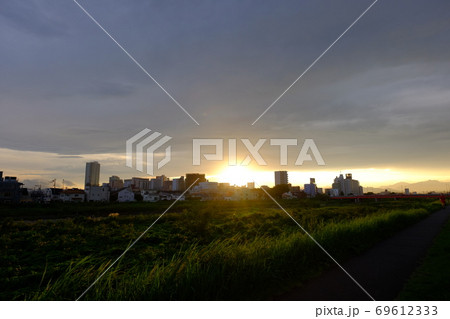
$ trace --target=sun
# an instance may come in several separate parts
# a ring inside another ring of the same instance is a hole
[[[226,166],[217,176],[218,181],[224,183],[229,183],[230,185],[243,186],[250,182],[254,181],[255,177],[255,172],[251,170],[248,166],[242,166],[236,165],[234,166]]]

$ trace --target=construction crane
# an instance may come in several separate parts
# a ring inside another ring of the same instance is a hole
[[[52,179],[54,180],[49,181],[49,183],[53,183],[53,188],[56,188],[56,179]]]

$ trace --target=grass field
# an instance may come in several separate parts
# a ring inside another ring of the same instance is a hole
[[[316,275],[331,265],[331,261],[298,227],[294,222],[271,201],[250,202],[196,202],[186,201],[178,203],[84,296],[83,300],[256,300],[268,298]],[[114,260],[169,206],[168,202],[153,203],[57,205],[45,207],[1,207],[0,220],[1,237],[0,242],[0,284],[3,288],[0,292],[0,300],[75,300],[110,263]],[[427,200],[409,200],[360,203],[312,200],[282,201],[287,211],[337,259],[342,260],[366,250],[375,243],[416,222],[438,208],[440,204]],[[121,215],[115,218],[106,216],[117,212]]]
[[[450,292],[448,289],[450,286],[450,221],[448,221],[434,241],[432,246],[429,250],[421,265],[415,271],[397,298],[399,300],[419,300],[423,301],[442,300],[450,300]]]

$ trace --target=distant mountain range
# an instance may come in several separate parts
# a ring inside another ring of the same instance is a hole
[[[444,193],[450,192],[450,181],[427,180],[429,181],[423,181],[414,183],[400,182],[391,185],[378,187],[364,187],[364,192],[372,192],[377,193],[385,191],[386,189],[391,192],[404,192],[405,188],[409,188],[410,192],[424,193],[433,192],[431,191],[438,192],[446,192]]]

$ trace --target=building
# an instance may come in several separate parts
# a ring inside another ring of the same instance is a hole
[[[109,187],[97,186],[92,186],[86,189],[86,200],[89,202],[109,202],[110,198],[110,192]]]
[[[160,200],[160,196],[155,192],[149,191],[141,191],[142,198],[144,202],[155,202]]]
[[[334,183],[332,185],[332,189],[335,189],[340,196],[346,196],[355,195],[353,196],[363,195],[363,189],[360,185],[358,180],[354,180],[351,173],[347,173],[345,177],[342,174],[334,179]]]
[[[83,190],[77,189],[66,189],[68,190],[63,190],[60,195],[60,197],[61,201],[66,202],[84,202],[85,200],[85,193]]]
[[[132,179],[125,179],[124,182],[124,186],[122,187],[131,187],[132,185]]]
[[[112,191],[115,191],[120,189],[124,187],[124,181],[117,176],[111,176],[109,179],[109,186]]]
[[[150,182],[149,189],[154,190],[163,190],[164,186],[164,183],[169,180],[165,175],[160,175],[162,176],[157,176],[154,178],[150,180]]]
[[[85,187],[95,186],[99,186],[100,172],[100,164],[97,162],[88,162],[87,164],[86,162],[85,179]]]
[[[185,188],[193,186],[192,187],[197,185],[201,182],[206,182],[206,179],[205,174],[193,173],[187,173],[186,175],[185,184]],[[195,181],[195,185],[194,183]]]
[[[318,189],[315,180],[315,178],[310,178],[310,183],[308,184],[304,184],[304,193],[309,197],[315,197],[318,193]]]
[[[22,192],[21,188],[23,184],[19,182],[18,181],[16,177],[11,177],[7,176],[3,178],[3,172],[0,172],[0,202],[13,203],[21,202],[20,201],[22,193]]]
[[[50,202],[61,201],[61,193],[63,190],[64,189],[56,188],[47,188],[42,191],[44,196],[44,202]]]
[[[301,197],[301,191],[300,186],[291,186],[290,191],[294,197],[298,198]]]
[[[247,185],[247,189],[254,189],[255,187],[255,182],[248,182]]]
[[[219,183],[217,182],[201,182],[196,186],[193,188],[197,190],[197,191],[208,192],[217,192]]]
[[[275,185],[289,184],[288,183],[288,172],[286,171],[276,171],[274,172],[275,178]]]
[[[163,185],[162,190],[165,191],[172,191],[173,183],[171,180],[167,180],[163,182]]]
[[[130,189],[132,188],[124,188],[118,192],[118,202],[133,202],[135,201],[135,197],[134,192]]]
[[[185,181],[184,176],[179,177],[181,178],[174,178],[172,181],[172,190],[175,191],[181,191],[181,192],[185,190]]]
[[[131,186],[133,190],[139,190],[139,191],[143,190],[147,190],[151,189],[150,185],[150,181],[148,178],[132,177]]]

